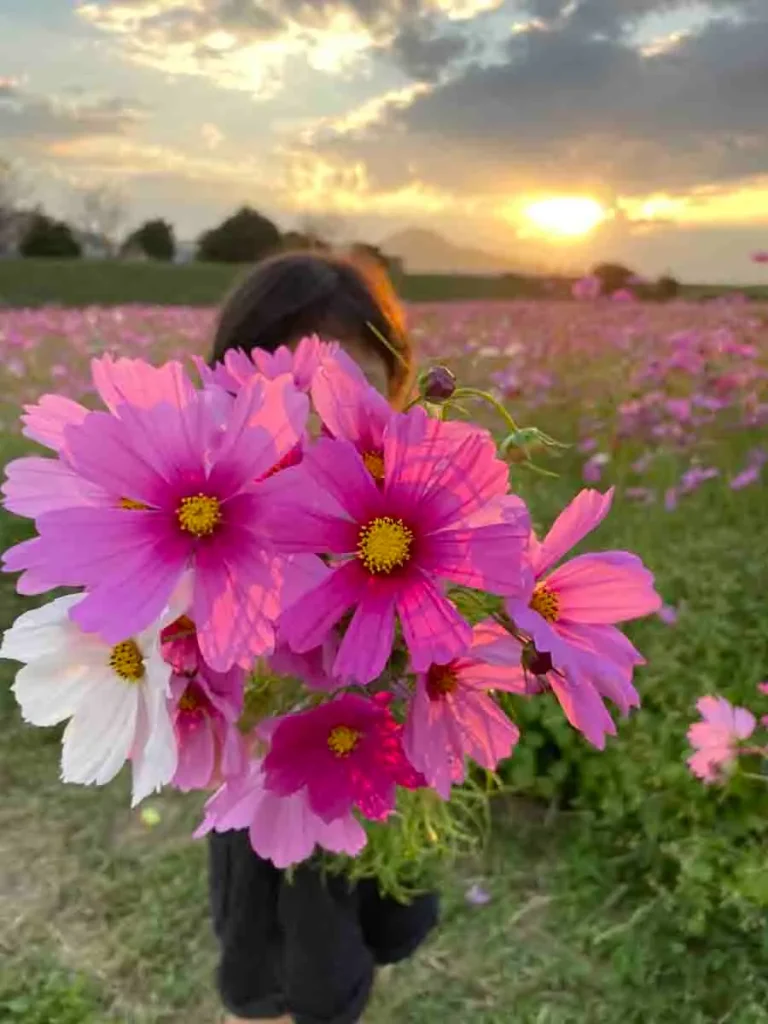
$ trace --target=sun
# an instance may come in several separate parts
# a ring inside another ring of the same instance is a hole
[[[577,238],[587,234],[608,218],[608,213],[597,200],[583,196],[559,196],[537,200],[524,207],[522,215],[540,231],[556,237],[567,238]]]

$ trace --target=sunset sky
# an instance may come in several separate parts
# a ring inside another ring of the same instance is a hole
[[[749,251],[768,248],[768,0],[569,0],[89,0],[22,0],[0,14],[0,154],[18,160],[37,197],[64,214],[78,185],[114,180],[127,192],[133,221],[160,214],[175,222],[179,238],[190,239],[236,206],[248,202],[290,227],[309,214],[337,213],[346,233],[376,241],[405,226],[434,228],[459,243],[499,253],[540,255],[556,265],[586,266],[597,258],[620,258],[647,275],[670,270],[686,280],[751,283],[768,280],[768,269],[750,263]],[[580,202],[543,206],[554,198]]]

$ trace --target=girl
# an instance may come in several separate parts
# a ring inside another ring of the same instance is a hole
[[[246,831],[210,834],[210,889],[214,926],[221,948],[217,979],[222,1000],[231,1016],[228,1022],[257,1021],[291,1024],[355,1024],[369,1000],[376,966],[394,963],[412,954],[437,923],[437,897],[425,895],[406,905],[380,895],[374,880],[353,885],[340,876],[323,876],[317,866],[308,861],[287,875],[253,853]],[[413,383],[413,352],[405,331],[403,313],[386,274],[379,268],[316,252],[281,254],[256,266],[223,304],[215,336],[212,363],[222,360],[229,349],[272,351],[313,334],[338,342],[360,366],[371,385],[387,395],[395,409],[403,405]]]

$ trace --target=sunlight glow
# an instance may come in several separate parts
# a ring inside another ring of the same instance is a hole
[[[592,198],[581,196],[556,196],[532,202],[523,208],[523,216],[541,232],[551,236],[565,238],[577,238],[587,234],[608,218],[608,213],[599,202]]]

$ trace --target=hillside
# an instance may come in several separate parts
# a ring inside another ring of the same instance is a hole
[[[483,275],[507,273],[525,273],[526,269],[519,262],[501,255],[454,244],[438,233],[430,230],[413,228],[398,232],[384,239],[380,244],[383,251],[402,260],[405,270],[411,274],[474,274]]]

